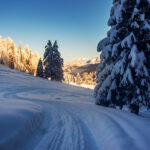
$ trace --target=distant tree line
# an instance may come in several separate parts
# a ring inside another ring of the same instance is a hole
[[[25,72],[29,74],[36,75],[36,72],[38,61],[40,57],[38,53],[36,52],[33,53],[29,48],[27,44],[25,47],[25,50],[23,50],[21,42],[17,48],[16,46],[12,39],[9,37],[8,37],[5,39],[0,38],[0,63],[5,65],[13,69],[14,69]]]
[[[28,45],[26,45],[24,51],[20,42],[18,48],[10,37],[8,37],[5,39],[0,38],[0,63],[11,68],[11,69],[15,69],[29,74],[38,76],[39,77],[51,80],[62,81],[68,84],[72,82],[78,84],[84,84],[95,85],[96,75],[96,73],[85,73],[81,75],[80,74],[74,75],[66,73],[64,73],[63,68],[63,59],[62,59],[59,51],[58,50],[58,45],[56,40],[52,46],[51,40],[50,42],[49,40],[47,44],[45,47],[45,51],[43,57],[39,56],[38,52],[34,52],[34,53],[30,50]]]
[[[68,83],[74,83],[78,85],[86,84],[89,85],[96,85],[96,71],[94,72],[89,72],[91,73],[86,72],[82,73],[83,74],[77,73],[76,75],[70,72],[64,72],[64,83],[70,84]]]
[[[0,36],[0,63],[11,68],[12,69],[14,69],[25,72],[29,74],[35,75],[43,78],[52,80],[61,81],[64,79],[63,76],[63,59],[62,59],[59,51],[58,50],[58,45],[56,40],[52,46],[51,40],[50,42],[49,40],[47,44],[45,47],[45,52],[43,58],[39,56],[40,55],[36,52],[33,53],[29,48],[27,44],[25,47],[25,50],[23,50],[21,42],[17,48],[16,46],[12,39],[9,37],[5,38],[7,39],[2,39]]]

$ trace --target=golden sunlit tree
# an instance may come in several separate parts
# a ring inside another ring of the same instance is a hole
[[[0,36],[0,63],[13,69],[17,69],[17,70],[21,71],[34,75],[36,75],[36,70],[39,58],[40,58],[39,54],[36,52],[32,53],[32,51],[30,50],[28,45],[25,46],[25,50],[22,49],[22,45],[23,44],[19,43],[18,49],[15,45],[13,41],[10,37],[5,38],[7,39],[2,39]]]

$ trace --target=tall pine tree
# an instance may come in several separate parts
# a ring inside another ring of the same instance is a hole
[[[63,59],[62,59],[60,54],[58,50],[58,47],[57,42],[56,40],[54,44],[52,48],[52,46],[49,41],[46,47],[46,50],[44,56],[45,60],[44,58],[44,62],[45,72],[44,73],[46,78],[50,78],[51,80],[62,81],[63,79],[63,68],[62,70],[63,64]]]
[[[44,76],[43,71],[43,64],[41,59],[40,57],[38,64],[36,76],[38,77],[42,77],[43,78],[44,77],[43,74]]]
[[[46,59],[46,57],[47,57],[49,53],[52,48],[52,44],[50,40],[49,40],[46,46],[45,47],[44,59]]]
[[[126,104],[131,110],[131,112],[138,113],[139,109],[144,106],[147,108],[150,108],[150,61],[149,63],[150,57],[150,0],[113,0],[113,6],[111,10],[110,18],[107,24],[112,27],[108,32],[106,38],[99,42],[98,47],[98,52],[102,51],[100,56],[101,60],[97,70],[98,83],[95,89],[96,104],[107,106],[114,106],[118,105],[121,109]]]

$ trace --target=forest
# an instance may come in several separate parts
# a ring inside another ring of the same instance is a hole
[[[8,37],[4,39],[3,40],[1,36],[0,41],[0,63],[13,69],[14,69],[31,74],[35,76],[36,75],[37,65],[40,58],[40,56],[37,51],[33,52],[32,52],[27,44],[25,47],[25,49],[22,48],[22,44],[20,42],[18,46],[18,48],[10,37]]]

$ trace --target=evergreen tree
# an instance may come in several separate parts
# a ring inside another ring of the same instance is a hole
[[[47,57],[49,53],[52,48],[52,44],[50,40],[49,40],[46,46],[45,47],[44,59],[46,59],[46,57]]]
[[[44,60],[45,73],[44,73],[46,78],[50,78],[52,80],[62,81],[63,79],[63,68],[62,70],[63,64],[63,59],[62,59],[58,50],[58,47],[57,42],[56,40],[54,44],[52,48],[50,43],[49,41],[46,47],[46,50],[44,56],[45,57],[46,55],[46,58]]]
[[[37,72],[36,76],[41,77],[43,77],[43,64],[41,58],[40,58],[38,63]]]
[[[149,77],[150,69],[150,16],[150,0],[113,0],[113,6],[111,10],[110,18],[107,24],[112,27],[108,32],[106,38],[101,41],[98,45],[98,51],[102,53],[100,54],[101,61],[97,70],[98,83],[95,89],[96,104],[107,106],[117,105],[121,108],[126,104],[131,110],[131,112],[138,113],[139,109],[144,106],[149,109],[150,105],[150,75]]]

